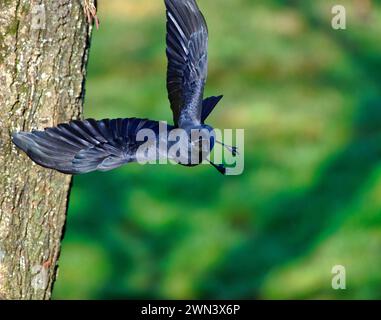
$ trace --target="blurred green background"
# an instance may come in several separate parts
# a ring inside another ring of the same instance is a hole
[[[225,94],[224,98],[208,121],[217,128],[242,128],[246,130],[245,173],[237,177],[223,177],[207,165],[191,169],[178,166],[141,166],[133,164],[111,172],[75,177],[54,299],[177,298],[345,299],[381,299],[381,58],[381,5],[379,1],[363,0],[339,1],[347,8],[347,31],[334,31],[331,27],[331,9],[338,1],[322,0],[283,1],[225,0],[198,0],[207,20],[210,32],[209,77],[205,95]],[[107,117],[146,117],[171,121],[172,117],[166,95],[165,14],[163,0],[99,0],[100,29],[94,32],[90,59],[85,108],[85,116],[99,119]],[[332,267],[338,264],[345,265],[347,273],[347,289],[336,291],[331,288]]]

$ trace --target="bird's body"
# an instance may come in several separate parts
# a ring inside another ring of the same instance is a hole
[[[132,118],[96,121],[92,119],[81,121],[74,121],[41,131],[13,133],[13,142],[39,165],[69,174],[80,174],[98,170],[107,171],[131,162],[138,162],[142,154],[141,148],[150,143],[155,151],[146,159],[150,161],[166,156],[171,160],[186,166],[195,166],[205,160],[213,148],[214,142],[213,128],[204,123],[222,97],[203,98],[207,74],[208,56],[207,52],[208,42],[208,29],[204,18],[197,5],[195,0],[165,0],[167,16],[167,56],[168,60],[167,81],[168,95],[173,113],[174,125],[165,127],[168,134],[163,137],[160,131],[162,123],[150,120]],[[170,132],[174,130],[181,130],[186,137],[178,143],[169,139]],[[152,132],[151,141],[138,140],[140,130],[147,130]],[[186,150],[179,155],[174,151],[176,144]],[[221,172],[225,172],[224,167],[212,164]],[[167,139],[165,147],[160,143],[160,139]],[[209,135],[194,135],[195,132],[209,133]],[[205,145],[210,146],[205,151]]]

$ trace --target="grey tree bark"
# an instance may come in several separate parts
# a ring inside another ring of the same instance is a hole
[[[13,147],[10,139],[12,131],[39,129],[81,117],[84,94],[84,86],[91,28],[88,23],[80,0],[0,0],[0,299],[49,299],[56,274],[62,234],[65,221],[71,177],[39,167]]]

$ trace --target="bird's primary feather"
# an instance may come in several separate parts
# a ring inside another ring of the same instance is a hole
[[[72,174],[77,174],[86,173],[98,170],[101,171],[108,171],[127,163],[136,161],[136,151],[143,142],[136,141],[138,131],[142,129],[151,129],[155,134],[159,132],[159,122],[143,119],[129,118],[125,119],[104,120],[98,121],[91,119],[80,121],[73,121],[66,124],[61,124],[56,127],[48,128],[43,131],[22,132],[14,133],[12,138],[15,145],[21,149],[34,161],[40,165],[49,168],[65,173]]]
[[[196,125],[201,123],[203,93],[207,75],[208,53],[207,55],[208,41],[208,29],[204,18],[197,5],[195,0],[165,0],[167,11],[167,56],[168,60],[167,81],[167,87],[175,124],[181,127],[182,123],[189,122]]]

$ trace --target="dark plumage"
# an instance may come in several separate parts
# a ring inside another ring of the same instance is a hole
[[[42,166],[60,171],[69,174],[76,174],[85,173],[97,170],[104,171],[113,169],[127,163],[137,161],[137,150],[144,143],[136,139],[137,134],[140,129],[152,129],[157,138],[159,134],[159,122],[143,119],[128,118],[122,119],[96,121],[92,119],[81,121],[74,121],[41,131],[23,132],[13,133],[13,143],[23,151],[35,162]],[[173,113],[174,126],[169,126],[169,130],[176,128],[184,129],[190,138],[190,132],[194,129],[205,129],[213,133],[211,126],[205,125],[205,121],[222,97],[211,97],[203,100],[203,95],[207,74],[208,56],[207,52],[208,42],[208,29],[204,18],[197,5],[195,0],[165,0],[167,12],[167,56],[168,60],[167,83],[168,95]],[[211,164],[221,172],[225,173],[224,166]],[[191,162],[179,160],[180,164],[190,166]],[[206,158],[200,156],[200,162]]]
[[[141,129],[150,129],[158,134],[159,130],[159,122],[133,118],[127,118],[125,119],[104,120],[98,121],[91,119],[80,121],[73,121],[67,124],[61,124],[56,127],[48,128],[43,131],[21,132],[13,134],[13,141],[15,145],[27,153],[30,158],[38,164],[45,167],[54,169],[63,173],[74,174],[86,173],[97,170],[102,171],[108,171],[127,163],[136,161],[136,152],[139,146],[145,142],[136,142],[137,132]]]

